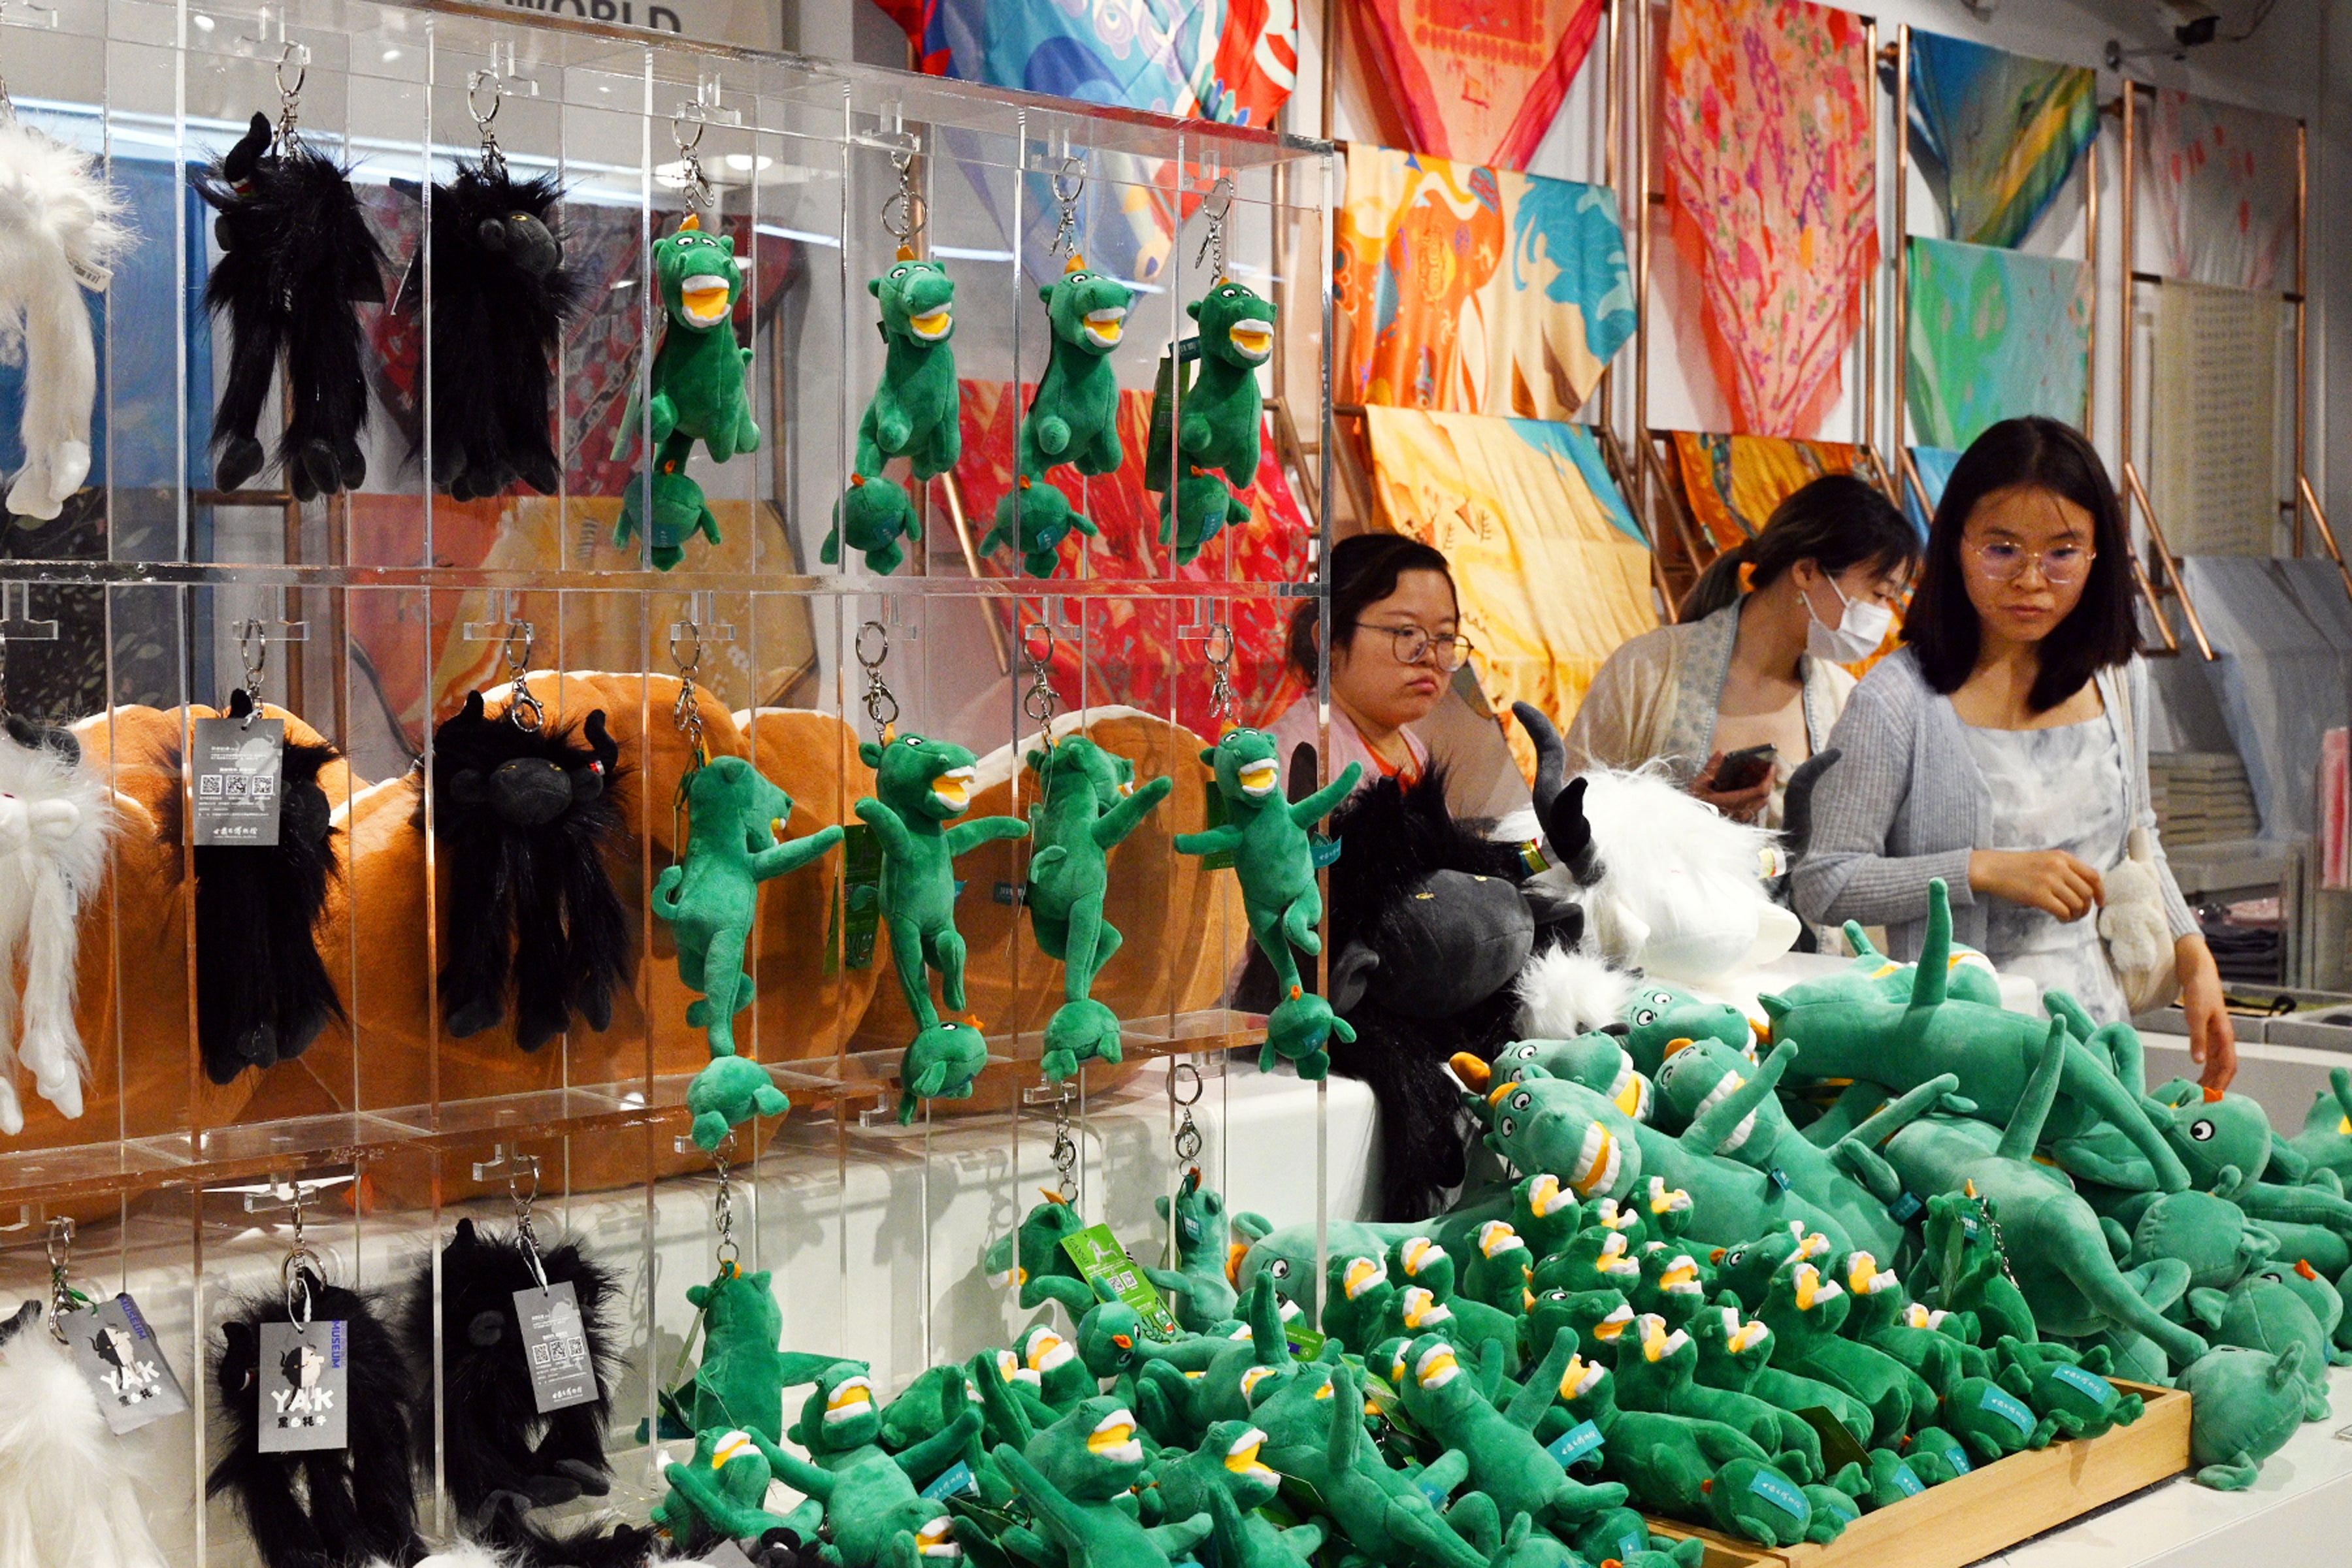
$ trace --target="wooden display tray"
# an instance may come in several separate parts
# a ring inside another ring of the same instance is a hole
[[[2190,1398],[2180,1391],[2113,1379],[2119,1391],[2140,1395],[2147,1403],[2140,1420],[2095,1438],[2058,1442],[2044,1450],[2021,1452],[1857,1521],[1835,1542],[1772,1549],[1675,1521],[1652,1519],[1653,1531],[1679,1540],[1695,1536],[1706,1542],[1705,1568],[1962,1568],[2188,1468]]]

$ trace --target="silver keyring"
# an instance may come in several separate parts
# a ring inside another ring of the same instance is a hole
[[[1199,1102],[1205,1091],[1204,1083],[1197,1067],[1189,1062],[1180,1061],[1171,1069],[1170,1092],[1172,1102],[1180,1107],[1188,1108]],[[1183,1081],[1188,1074],[1192,1092],[1187,1097],[1178,1093],[1178,1085]]]
[[[890,647],[887,627],[880,621],[869,620],[862,625],[856,637],[854,649],[856,659],[862,667],[869,670],[877,669],[888,658]],[[866,635],[870,632],[880,637],[880,647],[877,652],[869,657],[866,650]]]
[[[307,48],[289,40],[282,44],[281,54],[274,69],[274,80],[283,99],[298,99],[307,79]],[[287,63],[296,63],[298,76],[289,89],[282,73]],[[298,49],[302,56],[299,61],[295,58]]]
[[[673,116],[672,122],[673,135],[681,155],[697,152],[708,123],[698,120],[689,120],[683,116]],[[680,127],[691,123],[694,127],[694,135],[690,141],[687,139]]]
[[[494,70],[478,69],[469,73],[467,83],[467,109],[478,130],[488,131],[498,116],[503,99],[503,79]],[[487,83],[492,88],[493,96],[487,112],[478,107],[476,100],[479,89]]]

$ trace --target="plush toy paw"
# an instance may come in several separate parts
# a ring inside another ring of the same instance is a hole
[[[1160,539],[1162,543],[1173,543],[1176,564],[1189,564],[1223,529],[1248,521],[1250,510],[1232,494],[1223,480],[1212,473],[1193,473],[1179,480],[1174,490],[1162,498]]]
[[[947,1019],[919,1032],[902,1058],[900,1075],[902,1089],[898,1120],[902,1126],[911,1123],[919,1100],[935,1098],[962,1099],[971,1097],[974,1080],[988,1060],[983,1038],[976,1028]]]
[[[649,487],[629,486],[612,539],[615,546],[623,546],[642,529],[650,543],[650,561],[658,570],[670,571],[684,559],[684,543],[698,532],[715,545],[721,541],[715,517],[709,510],[699,484],[681,471],[656,471]],[[646,489],[650,489],[650,522],[646,520]]]
[[[779,1117],[790,1110],[789,1098],[776,1087],[764,1068],[747,1058],[731,1055],[714,1058],[689,1083],[686,1103],[693,1117],[692,1135],[697,1146],[708,1152],[718,1148],[731,1128],[758,1115]]]
[[[999,504],[994,523],[982,548],[988,552],[1002,545],[1009,545],[1022,554],[1024,573],[1035,577],[1050,576],[1059,564],[1058,546],[1074,531],[1096,537],[1099,528],[1076,510],[1061,490],[1048,484],[1027,484],[1008,492]]]
[[[1329,1059],[1324,1045],[1334,1033],[1345,1043],[1355,1039],[1353,1027],[1334,1014],[1326,997],[1302,991],[1281,1002],[1268,1017],[1266,1040],[1261,1053],[1260,1070],[1270,1070],[1276,1059],[1291,1060],[1299,1078],[1315,1081],[1328,1075]]]
[[[1089,997],[1066,1003],[1058,1008],[1047,1025],[1042,1067],[1049,1080],[1058,1083],[1069,1079],[1086,1060],[1099,1059],[1115,1065],[1121,1060],[1120,1026],[1116,1014],[1106,1005]]]
[[[221,491],[233,491],[241,488],[265,467],[267,460],[266,451],[258,440],[249,436],[237,436],[230,438],[222,445],[215,465],[215,485]]]

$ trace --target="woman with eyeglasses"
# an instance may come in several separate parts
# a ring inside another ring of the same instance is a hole
[[[2235,1070],[2234,1040],[2214,962],[2156,843],[2147,771],[2147,676],[2139,659],[2125,518],[2102,461],[2082,434],[2050,418],[2028,417],[1994,424],[1959,458],[1937,507],[1900,651],[1876,666],[1856,689],[1829,742],[1843,753],[1814,791],[1811,847],[1794,871],[1795,903],[1808,920],[1885,924],[1893,955],[1915,958],[1923,940],[1931,879],[1948,884],[1955,940],[1982,949],[1999,967],[2073,994],[2099,1023],[2126,1017],[2129,1008],[2095,918],[2135,826],[2146,829],[2190,1032],[2191,1052],[2210,1089],[2226,1087]]]
[[[1430,763],[1429,748],[1409,727],[1430,716],[1471,647],[1458,631],[1459,607],[1447,563],[1441,552],[1406,535],[1371,532],[1343,539],[1333,547],[1325,565],[1331,613],[1329,774],[1336,776],[1352,762],[1363,764],[1363,784],[1391,775],[1414,783]],[[1321,652],[1318,605],[1313,601],[1300,605],[1291,623],[1286,654],[1292,668],[1311,683],[1317,679]],[[1273,725],[1279,756],[1287,758],[1297,744],[1318,745],[1322,727],[1311,695],[1294,703]]]
[[[1785,777],[1822,746],[1855,682],[1841,667],[1876,651],[1910,579],[1920,549],[1916,531],[1876,487],[1842,474],[1814,479],[1785,499],[1757,535],[1713,563],[1680,602],[1676,623],[1632,639],[1612,653],[1590,687],[1566,737],[1572,765],[1631,769],[1663,759],[1691,793],[1735,818],[1779,826]]]

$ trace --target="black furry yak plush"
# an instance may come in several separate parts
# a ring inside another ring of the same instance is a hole
[[[207,1495],[232,1495],[267,1568],[354,1568],[374,1557],[396,1563],[415,1563],[425,1552],[415,1530],[415,1452],[411,1445],[412,1388],[405,1363],[373,1295],[323,1284],[306,1268],[299,1274],[309,1289],[313,1321],[344,1321],[349,1337],[348,1447],[270,1455],[260,1452],[258,1330],[265,1323],[291,1321],[282,1292],[275,1291],[245,1301],[224,1325],[225,1345],[215,1355],[215,1375],[230,1436],[227,1449],[209,1475]]]
[[[283,756],[278,843],[275,846],[203,845],[194,847],[199,1046],[207,1073],[215,1083],[226,1084],[249,1067],[268,1068],[306,1051],[328,1021],[345,1016],[316,944],[313,930],[324,909],[329,879],[335,874],[331,804],[318,781],[321,770],[336,754],[332,747],[288,741]],[[174,812],[161,824],[165,843],[178,844],[182,828]],[[227,714],[240,719],[252,709],[242,689],[233,694]]]
[[[499,1545],[520,1546],[528,1533],[517,1526],[522,1512],[608,1493],[612,1482],[601,1436],[610,1418],[610,1391],[621,1369],[610,1321],[621,1287],[614,1272],[588,1257],[575,1239],[541,1251],[541,1265],[550,1282],[572,1284],[597,1379],[598,1399],[543,1415],[538,1413],[513,1295],[538,1283],[518,1237],[478,1228],[467,1217],[440,1255],[439,1304],[444,1474],[449,1495],[466,1523]],[[435,1352],[435,1279],[429,1261],[422,1263],[399,1302],[399,1327],[412,1366],[425,1372]],[[419,1408],[418,1453],[432,1451],[432,1413]]]
[[[1518,846],[1486,838],[1450,815],[1443,767],[1431,766],[1414,784],[1386,777],[1362,789],[1335,810],[1326,829],[1342,847],[1328,873],[1330,982],[1327,995],[1358,1034],[1352,1044],[1334,1037],[1328,1045],[1332,1071],[1367,1082],[1379,1107],[1381,1157],[1378,1219],[1413,1220],[1428,1217],[1465,1174],[1459,1089],[1444,1069],[1452,1055],[1465,1051],[1487,1059],[1514,1037],[1517,1004],[1511,984],[1538,943],[1577,941],[1582,913],[1573,903],[1528,898]],[[1265,1011],[1275,1001],[1272,968],[1255,949],[1234,1001],[1246,1010]],[[1296,801],[1317,787],[1316,754],[1302,744],[1291,757],[1286,795]],[[1301,976],[1314,985],[1314,960],[1301,956]]]
[[[448,957],[439,979],[447,1029],[461,1038],[495,1026],[505,1015],[509,986],[515,996],[517,1042],[530,1052],[565,1031],[574,1009],[598,1032],[611,1024],[613,993],[632,973],[632,952],[625,911],[609,879],[604,856],[626,833],[611,792],[619,775],[618,747],[607,735],[602,709],[578,725],[527,732],[505,717],[488,718],[480,692],[473,692],[461,711],[436,728],[434,746],[435,830],[451,865]]]
[[[426,285],[433,296],[426,362],[431,396],[430,438],[434,485],[459,501],[499,494],[517,479],[547,495],[559,489],[562,468],[551,440],[553,361],[566,323],[581,308],[585,289],[581,275],[564,266],[564,239],[554,214],[562,191],[553,175],[521,182],[476,164],[461,164],[453,182],[433,186],[427,267],[411,268],[394,308],[412,314],[424,313]]]
[[[214,231],[224,254],[207,279],[205,303],[213,316],[227,318],[230,361],[215,421],[215,487],[234,491],[268,466],[257,432],[273,375],[282,363],[291,411],[277,456],[291,490],[301,500],[360,487],[366,474],[359,437],[368,416],[362,334],[354,306],[383,301],[383,257],[341,166],[290,135],[284,148],[274,152],[271,122],[257,112],[246,135],[195,180],[200,196],[217,212]]]

